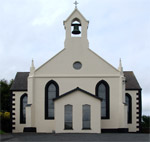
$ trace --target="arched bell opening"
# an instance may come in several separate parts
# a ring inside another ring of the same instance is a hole
[[[81,23],[79,19],[77,18],[76,18],[72,20],[71,27],[71,36],[74,37],[81,37],[82,29]]]

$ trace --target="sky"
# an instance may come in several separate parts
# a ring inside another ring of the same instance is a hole
[[[120,58],[121,58],[124,71],[133,71],[142,88],[142,107],[144,115],[150,115],[150,77],[149,73],[150,69],[150,8],[150,0],[78,0],[78,8],[79,10],[89,22],[88,34],[89,48],[91,49],[116,68],[118,68]],[[64,48],[65,32],[63,21],[71,14],[75,7],[74,0],[0,0],[0,79],[10,80],[14,78],[17,72],[24,72],[29,71],[32,59],[34,59],[36,69]]]

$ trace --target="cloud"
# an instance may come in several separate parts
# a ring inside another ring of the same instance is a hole
[[[142,110],[143,110],[142,114],[147,115],[149,115],[150,117],[150,103],[149,102],[150,98],[149,94],[146,94],[145,92],[145,96],[142,97]]]
[[[65,36],[65,31],[63,26],[63,22],[71,13],[74,9],[74,0],[12,0],[0,0],[0,54],[0,78],[4,78],[9,80],[13,78],[18,71],[29,71],[32,57],[34,58],[36,67],[38,67],[62,49],[63,49]],[[145,101],[150,93],[149,85],[150,83],[150,78],[149,74],[150,66],[149,62],[150,58],[149,54],[150,52],[150,17],[149,19],[150,11],[149,9],[150,1],[148,0],[84,0],[79,0],[78,8],[88,21],[90,20],[88,31],[88,36],[90,48],[110,63],[117,68],[118,66],[120,56],[122,59],[124,70],[133,70],[143,90],[144,113],[147,113],[146,108],[148,109],[148,105],[146,105]]]

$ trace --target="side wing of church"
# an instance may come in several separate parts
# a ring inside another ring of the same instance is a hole
[[[87,32],[89,21],[88,22],[76,7],[71,15],[64,21],[64,25],[66,32],[65,46],[64,49],[37,69],[35,69],[33,60],[29,72],[18,72],[13,83],[11,88],[12,96],[12,133],[25,132],[50,133],[92,133],[115,132],[139,132],[141,125],[141,88],[133,72],[131,71],[123,71],[121,61],[118,69],[117,69],[89,49],[89,43],[87,37]]]

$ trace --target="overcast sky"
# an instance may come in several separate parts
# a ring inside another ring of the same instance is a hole
[[[150,0],[78,0],[78,8],[85,18],[90,21],[88,31],[88,36],[90,48],[112,65],[118,69],[119,59],[121,57],[124,71],[133,71],[137,78],[142,88],[143,110],[143,114],[150,115],[150,39]],[[9,80],[15,77],[16,72],[22,72],[29,71],[32,57],[34,60],[36,68],[41,65],[57,53],[64,48],[65,31],[63,25],[63,21],[71,14],[74,9],[74,0],[0,0],[0,79],[5,79]]]

